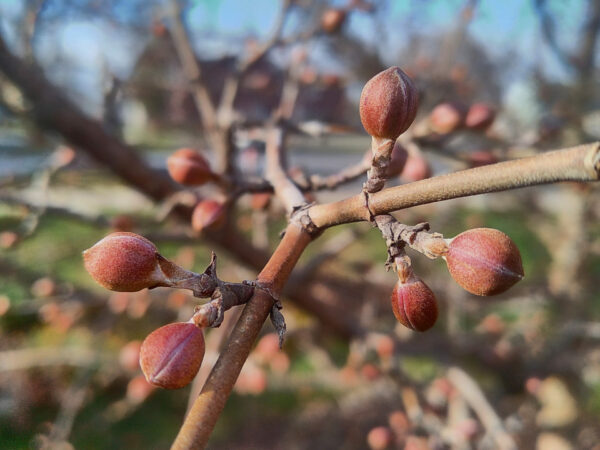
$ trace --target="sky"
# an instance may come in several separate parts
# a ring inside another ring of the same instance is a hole
[[[57,53],[68,63],[63,70],[54,66],[53,81],[60,83],[65,82],[82,95],[89,95],[91,104],[100,101],[98,86],[106,69],[125,79],[135,63],[134,55],[141,51],[144,43],[104,21],[96,19],[82,20],[76,17],[61,20],[59,26],[37,39],[35,51],[40,60],[51,60]],[[512,52],[516,58],[511,72],[517,79],[539,63],[549,75],[559,80],[567,79],[569,74],[540,38],[540,27],[534,11],[534,0],[480,0],[468,32],[494,56],[499,58]],[[239,43],[241,37],[251,34],[260,39],[268,35],[277,17],[281,2],[277,0],[189,0],[185,21],[196,37],[197,49],[205,55],[214,56],[232,51],[232,43]],[[367,15],[360,13],[352,14],[347,29],[368,42],[378,42],[384,54],[396,55],[405,44],[402,31],[407,28],[422,33],[449,30],[455,25],[464,0],[390,0],[375,22]],[[548,0],[549,7],[559,19],[556,30],[563,48],[572,48],[586,8],[586,2],[582,0]],[[6,37],[14,42],[17,30],[12,25],[19,22],[25,0],[0,0],[0,29]],[[137,12],[132,2],[113,2],[117,7],[116,13],[121,20],[131,20]],[[46,0],[49,14],[61,9],[67,0]],[[314,56],[327,65],[331,59],[314,47]],[[284,30],[290,32],[294,28],[295,22],[292,16]],[[76,3],[84,0],[70,0]]]

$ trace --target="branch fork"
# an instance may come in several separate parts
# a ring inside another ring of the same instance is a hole
[[[216,268],[216,254],[212,252],[211,257],[211,261],[204,273],[199,276],[202,281],[204,286],[202,290],[198,289],[193,291],[195,296],[200,297],[210,297],[211,299],[208,303],[196,307],[192,319],[195,324],[200,327],[219,327],[223,321],[224,317],[224,312],[233,307],[247,303],[253,294],[255,288],[253,284],[245,282],[241,283],[235,283],[223,282],[217,277]],[[202,295],[195,295],[198,293]]]

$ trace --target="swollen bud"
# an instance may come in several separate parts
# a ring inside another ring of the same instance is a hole
[[[435,324],[438,316],[437,302],[434,294],[428,286],[416,276],[412,275],[404,282],[398,280],[392,293],[391,299],[392,309],[397,320],[403,325],[413,330],[424,332]]]
[[[475,103],[470,107],[466,116],[465,123],[466,127],[475,130],[484,130],[491,126],[494,121],[496,113],[494,109],[490,106],[484,103]]]
[[[425,157],[419,152],[411,152],[408,156],[407,160],[401,173],[401,179],[405,182],[410,182],[419,181],[431,177],[431,168]]]
[[[151,384],[167,389],[177,389],[188,385],[195,377],[201,365],[205,350],[205,344],[202,330],[192,323],[185,323],[181,322],[169,324],[157,329],[147,336],[142,345],[140,352],[140,365],[146,378]]]
[[[385,138],[394,140],[410,126],[415,118],[418,106],[418,92],[411,79],[399,67],[393,67],[381,72],[369,80],[364,87],[361,95],[359,108],[361,121],[366,131],[375,138]]]
[[[323,30],[327,33],[334,33],[340,30],[346,19],[347,14],[345,10],[341,9],[334,8],[330,8],[323,12],[321,19],[321,26]]]
[[[177,182],[184,185],[201,185],[215,178],[215,176],[211,170],[209,164],[205,158],[198,152],[188,148],[183,148],[173,153],[167,160],[167,166],[170,176]]]
[[[139,235],[127,232],[116,232],[110,234],[98,242],[91,248],[83,252],[84,265],[89,274],[100,284],[110,290],[124,292],[132,292],[147,288],[163,286],[167,281],[159,265],[159,257],[157,249],[153,243]]]
[[[515,243],[505,234],[499,230],[487,228],[476,228],[464,232],[455,237],[450,243],[446,259],[449,272],[456,282],[467,291],[477,295],[486,296],[495,295],[505,291],[522,279],[524,275],[520,253]]]
[[[226,209],[223,203],[213,200],[201,200],[196,206],[193,212],[191,224],[193,229],[199,232],[207,228],[217,228],[224,222]]]
[[[463,106],[453,103],[440,103],[431,112],[429,116],[429,125],[434,132],[441,134],[446,134],[454,132],[464,125],[465,117],[465,112]]]

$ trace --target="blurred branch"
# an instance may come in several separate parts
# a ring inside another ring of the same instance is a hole
[[[39,224],[39,220],[43,215],[48,214],[58,215],[70,219],[100,227],[108,227],[111,221],[101,215],[93,215],[83,214],[64,207],[50,205],[46,203],[42,205],[35,203],[13,195],[0,193],[0,203],[11,205],[23,206],[32,211],[28,220],[33,220],[32,223],[26,226],[27,230],[21,237],[26,237],[31,236]]]
[[[58,89],[49,83],[37,69],[25,63],[11,54],[0,36],[0,68],[27,97],[32,104],[36,120],[44,127],[59,134],[67,141],[88,153],[106,166],[129,184],[149,197],[159,201],[175,193],[178,188],[162,173],[151,169],[137,154],[134,148],[125,144],[117,138],[107,134],[100,123],[89,118],[72,104]],[[341,317],[337,312],[344,302],[344,297],[337,295],[327,303],[322,301],[313,293],[316,286],[321,286],[324,280],[314,280],[314,283],[304,284],[299,290],[289,291],[290,297],[299,305],[321,319],[329,329],[347,337],[354,332],[352,317]],[[218,230],[204,232],[203,237],[227,250],[242,262],[256,269],[262,268],[268,259],[268,254],[264,251],[254,247],[228,222]],[[188,209],[177,210],[182,217],[188,220],[192,211]]]
[[[285,206],[287,212],[290,214],[297,208],[306,203],[305,199],[301,192],[288,177],[283,169],[283,165],[285,132],[279,128],[272,128],[268,134],[266,145],[266,167],[265,171],[266,177],[274,188],[275,195],[280,199]]]
[[[267,55],[267,53],[277,45],[281,38],[283,28],[291,6],[291,0],[282,0],[280,10],[272,32],[268,39],[256,51],[240,62],[234,73],[228,77],[225,81],[223,92],[217,113],[221,116],[225,115],[225,120],[230,123],[233,119],[233,111],[234,103],[242,81],[247,71],[257,62]]]
[[[566,52],[561,49],[556,39],[555,26],[553,19],[547,9],[547,0],[534,0],[534,6],[540,21],[542,33],[549,47],[561,63],[567,67],[571,66],[573,62],[571,56]]]
[[[82,348],[60,347],[41,347],[39,348],[30,348],[0,352],[0,372],[20,370],[28,369],[36,367],[42,367],[64,365],[88,368],[117,362],[114,359],[106,355],[99,354],[98,349]]]
[[[87,369],[77,376],[77,378],[62,395],[60,410],[48,436],[51,443],[59,445],[67,441],[73,427],[74,422],[78,412],[82,409],[85,404],[86,397],[90,390],[91,379],[93,374],[92,370]]]
[[[448,370],[447,375],[449,380],[465,399],[483,423],[487,431],[493,438],[499,450],[517,449],[515,442],[503,427],[502,421],[488,401],[478,385],[466,372],[457,367],[453,367]]]
[[[90,155],[113,170],[130,184],[138,187],[155,199],[159,199],[175,191],[175,187],[167,177],[149,168],[133,149],[105,132],[101,123],[88,117],[65,96],[46,80],[37,67],[26,64],[10,52],[0,35],[0,69],[23,93],[31,103],[36,121],[43,127],[61,134],[64,139],[76,147],[85,148]]]
[[[210,96],[209,90],[202,79],[202,70],[190,42],[188,35],[181,17],[182,13],[178,0],[170,0],[172,23],[172,35],[175,48],[184,73],[192,89],[193,96],[196,106],[202,117],[202,124],[209,137],[210,141],[214,148],[217,157],[216,161],[218,173],[230,173],[233,169],[231,158],[233,149],[232,147],[230,126],[223,127],[218,122],[218,112]]]
[[[24,49],[24,57],[26,61],[33,62],[34,57],[33,50],[33,43],[38,24],[39,16],[47,0],[25,0],[25,12],[23,22],[21,29],[22,38],[22,42]]]

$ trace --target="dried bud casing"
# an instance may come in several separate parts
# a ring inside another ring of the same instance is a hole
[[[116,232],[108,235],[89,249],[83,252],[84,265],[89,274],[100,284],[110,290],[124,292],[132,292],[163,285],[166,281],[165,277],[158,264],[158,251],[152,242],[137,234],[126,232]]]
[[[211,180],[215,177],[210,168],[209,164],[205,158],[198,152],[188,148],[178,150],[168,157],[167,162],[168,171],[171,177],[177,182],[184,185],[201,185]]]
[[[364,87],[361,95],[359,108],[361,121],[366,131],[372,136],[376,138],[396,139],[402,133],[407,130],[414,120],[418,109],[418,92],[411,79],[399,67],[392,67],[381,72],[369,80]]]
[[[505,234],[499,230],[487,228],[476,228],[464,232],[455,237],[451,242],[446,257],[447,266],[451,275],[458,284],[466,290],[474,294],[484,296],[496,295],[505,291],[522,279],[524,275],[520,253],[515,243]]]
[[[466,127],[475,130],[484,130],[491,126],[495,119],[496,112],[492,107],[484,103],[474,103],[469,109],[466,116],[465,123]]]
[[[140,352],[140,365],[146,378],[151,384],[167,389],[178,389],[186,386],[194,379],[201,365],[205,350],[205,344],[202,330],[193,324],[180,322],[166,325],[152,332],[143,342]]]
[[[195,206],[192,216],[192,227],[194,230],[199,232],[208,228],[217,228],[224,222],[226,209],[223,203],[213,200],[202,200]]]
[[[404,283],[399,280],[396,284],[392,293],[391,299],[392,309],[397,320],[403,325],[413,330],[424,332],[433,326],[437,320],[438,314],[437,302],[434,294],[428,286],[421,280],[414,275],[409,278]]]

